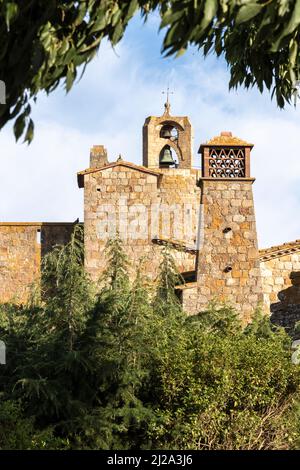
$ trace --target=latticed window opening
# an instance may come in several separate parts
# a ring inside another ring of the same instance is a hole
[[[245,177],[245,150],[240,148],[235,149],[231,148],[225,149],[227,148],[218,149],[214,148],[210,149],[209,158],[209,176],[218,178],[222,177],[231,178]]]

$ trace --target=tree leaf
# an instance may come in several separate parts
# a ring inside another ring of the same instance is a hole
[[[265,5],[255,3],[249,3],[245,5],[242,5],[238,12],[236,19],[236,24],[238,25],[242,23],[246,22],[253,18],[258,14],[259,14],[264,6]]]
[[[14,133],[16,140],[17,141],[23,133],[25,128],[26,122],[26,114],[24,111],[23,113],[19,115],[14,124],[13,131],[14,129]]]
[[[204,30],[213,20],[218,8],[218,1],[216,0],[207,0],[205,3],[204,11],[204,15],[202,20],[200,24],[201,29]]]
[[[94,22],[90,31],[92,33],[94,33],[104,29],[106,26],[108,22],[108,19],[104,12],[100,10],[98,17]]]
[[[30,119],[27,128],[24,140],[24,142],[27,142],[28,144],[29,145],[33,139],[34,135],[34,124],[32,119]]]
[[[72,87],[76,75],[73,64],[71,64],[68,66],[68,70],[67,72],[65,86],[66,84],[66,91],[69,92]]]
[[[8,2],[6,5],[6,10],[5,19],[7,27],[8,32],[10,28],[10,26],[11,20],[17,15],[18,11],[18,6],[16,3],[12,2]]]
[[[283,37],[284,38],[290,34],[293,33],[296,28],[299,27],[300,21],[300,0],[296,0],[294,8],[291,17],[289,21],[286,25],[285,24],[281,33],[274,42],[271,50],[274,52],[278,50],[280,48]]]

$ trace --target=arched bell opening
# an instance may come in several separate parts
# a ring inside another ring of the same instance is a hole
[[[178,140],[178,128],[175,126],[171,124],[164,124],[161,128],[160,133],[160,137],[165,139],[169,139],[172,141],[174,141]]]
[[[159,164],[160,168],[177,168],[179,164],[179,159],[177,154],[175,150],[169,145],[165,145],[162,149],[159,156]]]

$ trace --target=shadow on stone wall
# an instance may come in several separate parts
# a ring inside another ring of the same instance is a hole
[[[77,222],[73,223],[63,223],[43,224],[41,228],[41,236],[40,240],[41,246],[41,259],[48,253],[52,250],[55,245],[66,245],[70,240],[72,232],[73,234],[74,227]]]
[[[291,272],[290,277],[292,284],[290,287],[279,292],[278,295],[279,302],[274,303],[270,305],[271,316],[270,319],[273,324],[284,327],[287,332],[293,336],[300,336],[299,333],[295,335],[294,330],[295,325],[300,319],[300,271],[295,272]]]

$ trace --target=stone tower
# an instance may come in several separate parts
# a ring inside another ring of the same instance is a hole
[[[202,157],[202,175],[199,182],[201,188],[200,221],[200,235],[197,265],[197,310],[201,311],[205,308],[208,302],[214,298],[228,301],[240,311],[246,320],[258,303],[262,301],[262,291],[254,207],[252,189],[252,185],[255,180],[250,175],[250,153],[253,145],[235,137],[229,132],[222,132],[220,135],[201,145],[199,151]]]
[[[165,111],[163,115],[159,117],[153,116],[146,118],[143,128],[143,166],[150,168],[155,168],[164,167],[161,163],[165,150],[170,150],[174,161],[174,167],[182,169],[192,168],[192,128],[188,116],[170,116],[170,104],[168,100],[165,104]]]
[[[163,248],[166,243],[173,245],[173,253],[179,272],[195,272],[195,242],[197,227],[197,218],[200,196],[200,189],[197,183],[200,174],[199,170],[191,168],[192,157],[191,126],[189,119],[185,116],[171,117],[168,99],[162,116],[146,118],[144,129],[143,152],[143,165],[134,164],[120,157],[112,162],[108,162],[105,148],[100,145],[92,147],[90,157],[90,167],[78,173],[78,183],[84,190],[85,268],[93,279],[97,281],[107,264],[105,248],[108,239],[114,236],[118,232],[123,242],[123,246],[130,261],[130,276],[134,277],[141,259],[143,259],[144,271],[153,282],[156,278]]]

